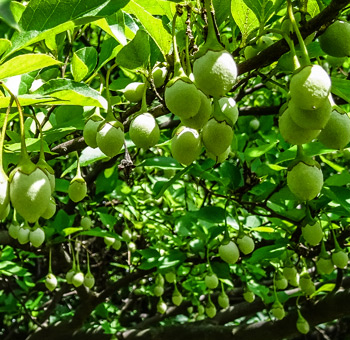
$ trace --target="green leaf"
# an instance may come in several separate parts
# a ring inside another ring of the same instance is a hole
[[[163,157],[159,156],[159,157],[148,158],[146,159],[141,163],[138,165],[141,167],[147,166],[156,168],[165,169],[170,169],[179,170],[183,169],[183,166],[182,166],[174,159],[170,157]]]
[[[147,33],[142,30],[138,30],[137,34],[132,41],[131,41],[125,46],[120,50],[116,58],[116,62],[121,66],[131,70],[134,70],[140,68],[146,68],[149,63],[150,50],[149,37]]]
[[[33,93],[38,95],[47,96],[54,98],[53,102],[57,105],[69,105],[90,106],[101,107],[107,110],[107,103],[106,99],[101,96],[97,91],[85,84],[76,82],[69,79],[54,79],[49,81],[42,86]]]
[[[235,21],[241,32],[242,36],[242,44],[244,44],[248,36],[252,31],[258,27],[259,22],[256,16],[252,10],[245,4],[244,0],[236,0],[231,2],[231,13]]]
[[[6,55],[7,56],[22,48],[51,36],[72,29],[76,25],[85,24],[111,15],[116,12],[127,4],[129,0],[74,0],[67,1],[65,0],[31,0],[24,11],[18,24],[24,32],[14,34],[11,40],[13,45]]]
[[[116,40],[122,45],[125,46],[127,43],[127,38],[126,34],[125,29],[124,15],[122,11],[118,11],[118,12],[106,18],[96,21],[95,24],[105,31],[107,33]],[[128,38],[133,39],[131,38],[134,38],[129,36]]]
[[[118,52],[120,51],[123,46],[118,43],[115,39],[111,38],[104,40],[101,46],[101,50],[99,54],[99,61],[97,69],[97,71],[102,67],[109,61],[117,56]]]
[[[47,55],[43,54],[24,54],[15,57],[9,60],[0,66],[0,79],[2,79],[31,72],[32,71],[44,68],[49,66],[61,64],[60,62]]]
[[[350,80],[332,77],[331,76],[332,84],[331,92],[336,95],[348,102],[350,103]]]
[[[66,228],[61,231],[64,233],[65,236],[67,236],[77,232],[81,230],[83,230],[83,228],[81,227],[72,227],[70,228]]]
[[[247,148],[244,153],[246,157],[255,158],[260,157],[267,152],[273,148],[277,143],[277,141],[275,142],[263,145],[257,147]]]
[[[323,193],[328,197],[338,204],[343,208],[349,213],[350,213],[350,190],[346,188],[342,187],[325,187],[322,189],[322,193]]]
[[[20,29],[17,23],[11,10],[11,0],[0,0],[0,16],[1,18],[6,24],[15,29],[18,30]]]
[[[164,57],[170,52],[171,45],[172,39],[171,34],[164,28],[162,20],[154,17],[153,15],[146,10],[140,5],[139,6],[138,1],[132,0],[128,3],[128,5],[123,9],[127,12],[135,15],[160,49]]]
[[[264,246],[260,248],[255,250],[249,259],[248,262],[252,264],[261,262],[263,260],[267,260],[275,258],[279,258],[286,250],[286,246],[288,243],[287,241],[281,240],[282,241],[277,244],[276,244],[268,246]]]
[[[85,47],[78,50],[73,54],[72,63],[72,70],[73,76],[75,81],[81,81],[93,71],[96,66],[98,57],[96,49],[93,47]]]
[[[9,49],[12,45],[11,41],[7,39],[0,39],[0,56]]]
[[[186,260],[186,254],[177,249],[172,249],[174,250],[170,250],[168,255],[166,255],[162,258],[159,258],[159,269],[165,269],[180,265],[182,263]]]

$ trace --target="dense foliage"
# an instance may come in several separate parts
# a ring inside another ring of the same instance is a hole
[[[303,339],[346,339],[350,281],[347,268],[350,214],[349,164],[350,120],[350,47],[349,0],[215,0],[177,1],[155,0],[45,0],[15,1],[0,1],[0,127],[0,331],[1,339],[161,339],[287,339],[307,334]]]

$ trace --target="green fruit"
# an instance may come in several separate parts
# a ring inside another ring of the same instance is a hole
[[[206,153],[208,157],[212,159],[217,163],[222,163],[227,159],[230,154],[231,151],[231,147],[229,146],[223,153],[217,156],[213,154],[212,153],[207,151]]]
[[[51,195],[50,200],[48,206],[44,213],[40,216],[46,219],[50,219],[51,218],[55,215],[56,211],[56,204],[55,200]]]
[[[250,290],[245,290],[243,294],[243,297],[246,302],[251,303],[255,300],[255,294]]]
[[[221,110],[224,115],[228,118],[232,125],[234,125],[237,121],[239,114],[238,108],[235,100],[231,97],[223,97],[218,100],[219,105]]]
[[[259,49],[255,46],[246,46],[244,50],[244,56],[246,60],[250,59],[254,57],[259,53]]]
[[[350,44],[348,43],[350,39],[350,24],[346,22],[342,21],[336,21],[329,26],[326,30],[319,38],[320,45],[323,51],[329,55],[335,57],[346,57],[350,56]]]
[[[303,334],[307,334],[309,332],[310,328],[309,324],[308,323],[305,319],[300,313],[298,310],[298,317],[297,321],[296,326],[299,332]]]
[[[257,131],[259,129],[260,125],[260,121],[256,118],[252,119],[249,123],[250,128],[251,127],[253,131]]]
[[[137,248],[135,243],[134,242],[130,242],[129,244],[128,242],[128,249],[131,253],[135,252]]]
[[[199,305],[198,308],[198,315],[203,315],[205,313],[205,309],[203,305]]]
[[[332,273],[334,269],[334,265],[330,256],[326,258],[322,257],[318,258],[318,259],[316,262],[316,267],[318,274],[322,275],[325,274],[330,274]]]
[[[15,239],[19,238],[18,237],[18,235],[20,228],[21,228],[19,224],[15,222],[11,222],[13,223],[9,226],[8,231],[8,232],[10,236],[11,237]]]
[[[199,135],[198,131],[187,127],[180,127],[176,132],[171,142],[171,148],[172,156],[179,162],[187,166],[191,164],[199,155],[201,152],[202,147],[200,135]]]
[[[221,259],[229,264],[233,264],[236,263],[239,257],[239,250],[237,246],[234,242],[230,241],[229,243],[220,245],[219,250],[219,255]]]
[[[279,271],[278,271],[275,278],[275,284],[276,288],[282,290],[286,289],[288,285],[288,281],[286,277]]]
[[[350,120],[349,116],[345,113],[344,114],[340,113],[336,110],[333,110],[327,124],[318,136],[318,140],[327,147],[335,149],[341,149],[345,147],[350,141]]]
[[[132,238],[132,235],[130,229],[126,228],[122,231],[122,237],[125,242],[130,242]]]
[[[144,91],[145,87],[145,83],[141,82],[132,82],[126,86],[123,92],[126,99],[131,102],[139,102],[142,98]]]
[[[283,306],[279,301],[275,301],[270,311],[271,313],[276,319],[281,320],[283,319],[285,315],[285,311]]]
[[[84,286],[85,286],[90,289],[94,286],[95,282],[95,278],[94,277],[91,273],[92,272],[87,272],[84,278]]]
[[[246,255],[252,252],[254,252],[253,251],[255,247],[254,240],[250,237],[247,235],[243,235],[243,236],[238,238],[236,242],[237,242],[239,249],[242,253]]]
[[[167,306],[165,302],[161,299],[160,299],[157,305],[157,310],[160,314],[164,314],[166,312],[167,308]]]
[[[315,291],[315,286],[308,272],[306,271],[305,271],[300,275],[299,284],[300,288],[302,292],[309,296],[310,295],[312,295]]]
[[[202,137],[203,143],[206,149],[211,153],[216,156],[218,156],[225,152],[231,144],[233,137],[233,131],[231,127],[224,121],[219,123],[214,117],[207,122],[203,128],[202,133]]]
[[[105,236],[104,239],[105,244],[108,246],[108,247],[113,245],[116,239],[113,237],[109,237]]]
[[[7,175],[6,175],[2,169],[0,169],[0,215],[4,215],[6,211],[9,204],[10,199],[9,192],[9,183]]]
[[[316,130],[304,129],[299,126],[295,123],[291,117],[289,106],[279,118],[278,125],[279,123],[279,129],[282,136],[285,141],[291,144],[298,145],[305,144],[310,142],[318,136],[321,130]]]
[[[152,70],[152,74],[155,87],[157,88],[161,87],[164,83],[166,78],[167,72],[167,68],[164,66],[157,66]]]
[[[71,181],[69,185],[68,192],[69,198],[74,202],[78,202],[84,199],[87,193],[87,185],[85,181],[82,177],[74,177]]]
[[[217,275],[214,273],[211,274],[207,274],[205,277],[205,282],[206,286],[210,289],[216,289],[219,283]]]
[[[131,122],[129,130],[129,134],[131,139],[137,147],[147,149],[155,145],[158,141],[160,136],[160,132],[159,127],[154,117],[149,113],[144,113],[139,115]]]
[[[117,250],[118,251],[121,247],[122,244],[120,240],[116,239],[115,240],[112,245],[113,249]]]
[[[230,91],[235,83],[237,76],[237,66],[231,54],[225,50],[217,51],[209,50],[203,55],[194,61],[193,68],[193,73],[196,85],[206,94],[215,97],[222,97],[229,91]]]
[[[105,121],[105,122],[101,123],[98,129],[96,139],[97,144],[100,149],[103,153],[109,157],[113,157],[117,155],[123,147],[124,141],[124,130],[123,126],[120,122],[114,121],[109,122]]]
[[[21,227],[18,232],[18,234],[17,238],[19,243],[21,244],[25,244],[29,242],[29,239],[30,229],[26,227]]]
[[[332,261],[333,263],[337,268],[344,269],[347,267],[348,261],[348,255],[345,251],[341,250],[340,250],[332,253]]]
[[[183,299],[183,298],[180,292],[176,290],[173,293],[172,297],[172,301],[174,305],[178,306],[182,303]]]
[[[50,273],[46,275],[45,284],[46,288],[52,291],[57,287],[57,280],[54,274]]]
[[[313,130],[319,130],[324,128],[329,120],[331,115],[332,110],[332,106],[329,100],[325,100],[322,105],[315,109],[310,110],[306,110],[299,108],[297,103],[293,100],[290,100],[288,103],[289,112],[291,117],[295,123],[299,126],[304,129]]]
[[[90,229],[92,225],[92,221],[90,217],[89,216],[85,216],[81,219],[80,223],[81,227],[85,230],[89,230]]]
[[[296,71],[292,77],[290,83],[290,94],[293,101],[301,108],[307,110],[312,110],[320,107],[327,99],[330,92],[331,86],[331,81],[329,76],[325,70],[321,66],[317,65],[308,65],[303,67]]]
[[[215,305],[211,302],[209,302],[206,307],[205,310],[206,313],[209,318],[211,318],[215,317],[215,316],[217,312]]]
[[[181,122],[186,126],[195,129],[199,130],[200,129],[206,124],[210,117],[212,113],[212,107],[210,99],[201,91],[199,91],[201,100],[201,103],[198,112],[192,117],[185,119],[187,118],[181,118]]]
[[[39,227],[38,226],[35,230],[31,230],[29,234],[29,240],[33,246],[37,248],[38,247],[42,245],[45,239],[45,233],[43,229]]]
[[[0,213],[0,220],[4,220],[8,215],[10,211],[10,204],[6,204],[8,205],[4,207]]]
[[[218,297],[218,303],[221,308],[226,309],[228,306],[229,308],[229,298],[225,292],[221,292]]]
[[[18,170],[15,172],[10,183],[10,199],[13,207],[25,220],[31,223],[35,223],[48,207],[51,194],[51,187],[48,178],[40,168],[37,168],[28,175]]]
[[[72,284],[76,287],[77,287],[81,286],[84,282],[84,274],[80,271],[78,272],[77,272],[73,275],[72,280]]]
[[[68,284],[72,284],[72,280],[74,275],[75,275],[76,272],[75,269],[71,268],[66,274],[66,280]]]
[[[52,171],[51,173],[48,169],[42,169],[48,178],[50,183],[51,191],[51,195],[55,190],[55,183],[56,185],[55,175]]]
[[[155,281],[156,285],[163,286],[164,286],[164,278],[162,274],[158,274],[156,277]]]
[[[92,148],[97,148],[97,142],[96,140],[98,127],[99,127],[101,123],[101,119],[96,121],[92,119],[89,119],[85,124],[83,131],[83,136],[86,143],[86,144]]]
[[[172,283],[176,282],[176,275],[175,273],[171,271],[172,272],[167,272],[165,275],[165,279],[168,283]]]
[[[302,234],[306,242],[312,246],[314,246],[318,245],[321,241],[323,237],[323,233],[322,228],[319,222],[317,220],[314,224],[310,225],[311,224],[306,224],[302,229]]]
[[[154,295],[158,297],[162,296],[164,292],[164,290],[163,286],[157,285],[156,285],[153,290]]]
[[[287,172],[287,184],[290,190],[299,200],[306,201],[312,200],[314,198],[319,194],[322,188],[323,184],[323,175],[321,170],[316,166],[307,165],[301,161],[291,169]]]
[[[291,267],[284,267],[283,270],[283,274],[288,281],[289,284],[295,287],[297,287],[299,284],[299,275],[296,268],[293,266]]]
[[[178,79],[170,81],[167,85],[165,90],[164,97],[166,105],[171,112],[176,115],[183,119],[187,119],[196,115],[198,112],[201,105],[201,97],[200,92],[197,88],[189,79],[185,78],[178,78]]]

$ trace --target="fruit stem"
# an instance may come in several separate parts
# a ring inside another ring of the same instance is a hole
[[[90,270],[90,266],[89,255],[88,251],[86,252],[87,256],[87,273],[91,273]]]
[[[300,46],[302,55],[301,60],[301,66],[305,66],[311,64],[306,46],[299,29],[294,16],[293,11],[291,0],[287,0],[287,4],[288,12],[289,17],[293,26],[293,28],[297,36],[298,41]]]
[[[174,63],[174,77],[181,77],[186,76],[186,75],[181,64],[181,63],[178,50],[176,38],[176,34],[175,30],[178,13],[176,12],[173,18],[172,25],[172,35],[173,43]]]
[[[296,159],[300,159],[304,157],[304,150],[302,145],[297,145],[297,152]]]
[[[146,113],[148,108],[147,109],[146,95],[147,89],[149,84],[147,80],[147,79],[144,80],[145,84],[142,96],[141,107],[139,111],[138,112],[139,114]]]
[[[210,49],[217,50],[217,49],[222,50],[223,48],[221,44],[219,42],[216,33],[214,20],[212,12],[212,1],[210,0],[204,0],[205,8],[207,13],[208,31],[206,41],[204,45],[206,49]]]
[[[9,114],[14,100],[12,96],[10,99],[10,100],[8,108],[7,108],[5,116],[4,121],[2,128],[0,140],[0,171],[4,172],[3,165],[3,156],[4,144],[7,126]]]
[[[51,274],[52,272],[52,266],[51,261],[52,263],[52,249],[50,246],[49,251],[49,266],[48,273]]]
[[[331,228],[332,234],[334,239],[335,249],[334,247],[334,252],[336,253],[343,250],[340,246],[338,242],[333,228]]]
[[[113,65],[107,70],[105,84],[106,92],[108,107],[107,111],[107,115],[106,120],[107,118],[110,120],[114,120],[112,109],[111,96],[109,89],[109,82],[111,73],[114,68],[117,67],[117,63],[116,63]]]
[[[72,267],[75,271],[76,268],[76,264],[75,255],[74,249],[71,242],[69,242],[72,255]]]
[[[15,102],[19,113],[20,128],[21,144],[21,160],[23,163],[28,160],[30,161],[25,142],[25,137],[24,118],[24,114],[18,99],[8,88],[3,82],[0,82],[0,85],[8,92]]]
[[[298,69],[301,66],[298,58],[296,54],[296,52],[293,40],[291,39],[290,38],[286,33],[283,32],[281,33],[289,46],[291,52],[293,56],[293,64],[294,70]]]
[[[82,178],[80,164],[79,156],[77,151],[75,151],[75,154],[77,158],[77,172],[75,178]]]

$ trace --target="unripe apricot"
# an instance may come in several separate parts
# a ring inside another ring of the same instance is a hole
[[[53,197],[51,195],[49,203],[47,208],[41,216],[42,217],[46,219],[50,219],[51,218],[55,215],[56,211],[56,203]]]
[[[350,141],[350,120],[349,116],[345,113],[343,114],[337,111],[338,110],[333,110],[327,124],[318,136],[318,140],[327,147],[335,149],[341,149],[345,147]]]
[[[124,91],[124,95],[127,100],[131,102],[139,102],[142,98],[145,86],[145,83],[141,82],[132,82],[125,87]]]
[[[54,274],[50,273],[46,275],[45,284],[46,288],[52,291],[57,287],[57,280]]]
[[[229,120],[232,125],[236,123],[239,114],[237,105],[235,100],[231,97],[223,97],[218,100],[219,105],[222,112]]]
[[[43,213],[44,213],[48,206],[51,194],[51,188],[49,180],[45,173],[39,168],[34,168],[36,169],[29,174],[24,173],[19,170],[16,171],[12,178],[10,185],[10,200],[15,210],[27,221],[31,223],[36,222]]]
[[[291,117],[289,106],[279,118],[278,125],[279,123],[279,129],[282,136],[285,141],[291,144],[298,145],[305,144],[310,142],[318,136],[321,130],[316,130],[304,129],[299,126],[295,123]]]
[[[194,61],[193,68],[193,72],[196,85],[206,94],[215,97],[223,97],[233,86],[237,77],[237,66],[231,54],[227,50],[215,51],[209,50],[203,55]]]
[[[177,131],[172,139],[171,144],[171,148],[172,156],[179,162],[187,166],[191,164],[199,155],[202,147],[201,142],[200,136],[197,130],[192,129],[187,127],[180,127]]]
[[[39,227],[38,227],[34,230],[30,231],[29,236],[29,240],[33,246],[37,248],[38,247],[42,245],[45,239],[45,233],[43,229]]]
[[[120,122],[114,121],[109,122],[105,121],[106,122],[101,123],[98,129],[96,140],[98,146],[103,153],[109,157],[113,157],[117,155],[120,151],[124,143],[124,133],[123,126]]]
[[[155,86],[157,88],[161,87],[164,83],[166,78],[167,72],[167,68],[164,66],[157,66],[153,69],[152,74]]]
[[[8,178],[4,171],[1,168],[0,170],[0,214],[4,214],[5,213],[10,200],[9,191],[9,185]]]
[[[299,126],[304,129],[312,130],[316,130],[323,129],[326,125],[330,118],[332,110],[331,102],[328,99],[324,101],[324,103],[316,109],[308,110],[301,109],[296,102],[292,98],[288,103],[289,112],[291,117],[295,123]]]
[[[181,118],[182,123],[186,126],[195,129],[200,129],[206,124],[209,119],[212,112],[212,107],[210,99],[201,91],[199,91],[201,100],[201,103],[198,111],[193,117],[187,118]]]
[[[96,121],[92,119],[89,119],[85,124],[83,131],[83,136],[86,143],[86,144],[92,148],[97,148],[97,143],[96,139],[98,127],[99,127],[101,123],[101,119]]]
[[[239,257],[239,250],[236,244],[232,241],[228,242],[230,243],[220,245],[219,250],[219,255],[223,261],[227,262],[228,264],[232,264],[236,263]]]
[[[311,224],[306,224],[302,229],[302,234],[306,242],[310,244],[311,246],[315,246],[320,243],[323,237],[323,233],[322,228],[319,222],[317,220],[314,224],[310,225]]]
[[[300,160],[287,174],[287,184],[290,190],[299,200],[306,201],[312,200],[314,198],[319,194],[322,188],[323,184],[323,176],[322,172],[316,165],[314,166],[308,165],[301,161]]]
[[[74,202],[78,202],[82,200],[83,200],[87,193],[87,185],[85,181],[82,177],[76,177],[74,178],[73,178],[69,185],[68,192],[69,198]]]
[[[186,82],[183,78],[178,78],[175,82],[171,81],[167,84],[165,91],[165,101],[166,105],[171,112],[176,115],[183,119],[187,119],[194,116],[198,113],[201,103],[201,97],[200,92],[194,84],[190,80],[186,78]]]
[[[158,141],[160,136],[160,132],[159,127],[154,117],[149,113],[144,113],[139,115],[131,122],[129,130],[129,134],[131,139],[137,147],[147,149],[155,145]]]
[[[202,137],[203,143],[205,147],[208,151],[216,156],[220,155],[227,150],[227,149],[231,144],[233,137],[233,131],[231,127],[225,121],[221,122],[217,121],[214,117],[207,122],[203,128],[202,133]]]
[[[346,57],[350,56],[350,47],[349,43],[350,37],[350,25],[348,22],[340,21],[336,21],[329,26],[326,30],[319,38],[320,45],[322,50],[329,55],[335,57]]]
[[[246,255],[252,252],[254,252],[253,251],[255,247],[254,241],[251,237],[247,235],[243,235],[237,239],[237,243],[240,251],[244,254]]]
[[[312,110],[317,108],[321,106],[328,97],[331,87],[331,81],[329,76],[325,70],[321,66],[317,65],[308,65],[303,67],[296,71],[292,77],[290,83],[290,93],[291,97],[300,108],[307,110]]]
[[[210,289],[216,289],[219,283],[217,275],[214,273],[213,273],[205,276],[205,282],[206,286]]]

